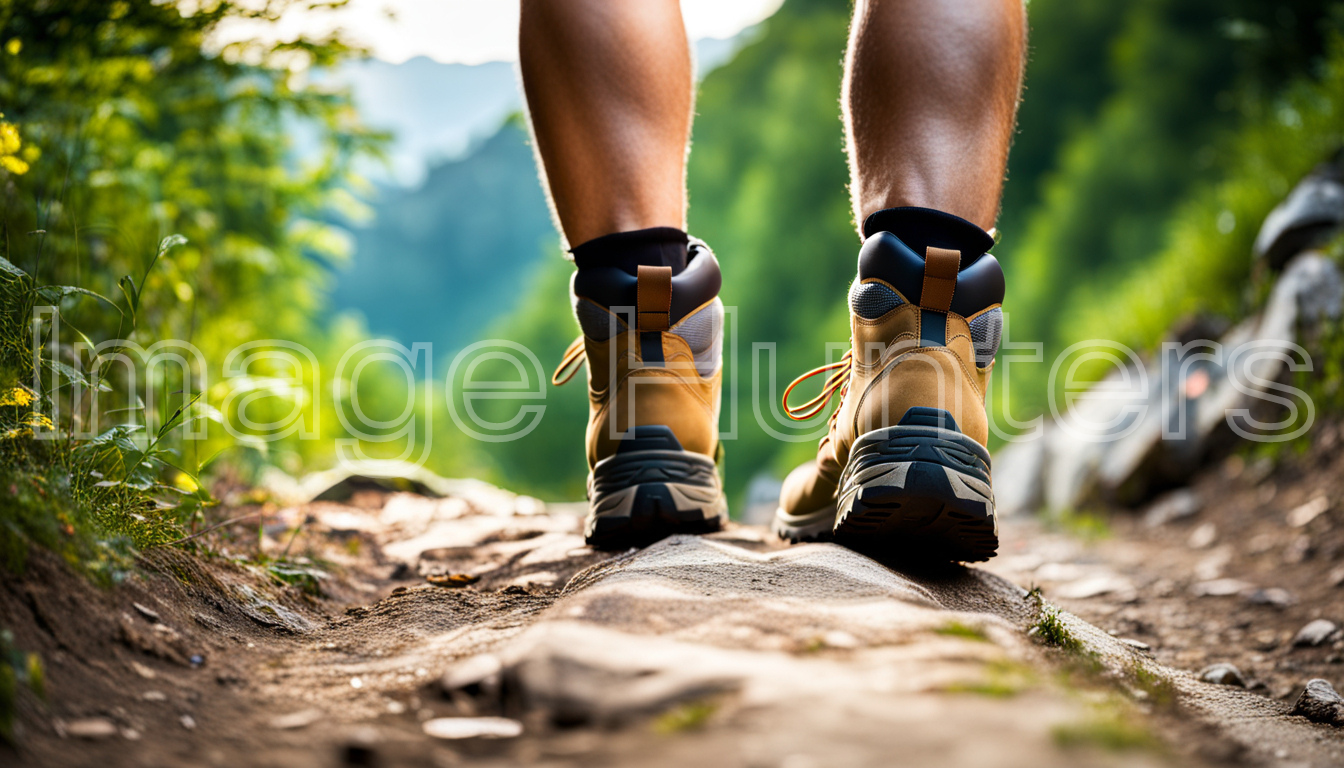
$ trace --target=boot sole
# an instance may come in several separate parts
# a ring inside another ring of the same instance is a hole
[[[977,562],[991,559],[998,549],[997,523],[989,475],[990,459],[986,449],[960,432],[949,414],[936,408],[912,408],[900,425],[871,431],[857,438],[840,482],[834,506],[801,515],[790,515],[779,509],[772,527],[777,535],[792,542],[829,539],[877,556],[939,561]]]
[[[585,525],[585,540],[592,547],[609,550],[645,546],[673,534],[704,534],[721,530],[728,517],[727,506],[713,461],[702,454],[681,450],[636,450],[620,452],[597,463],[589,480],[590,511]]]

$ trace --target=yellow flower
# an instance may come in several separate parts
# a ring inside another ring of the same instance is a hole
[[[23,145],[17,127],[11,123],[0,122],[0,168],[18,176],[25,173],[29,170],[29,162],[18,156]],[[24,154],[35,157],[30,151]]]
[[[0,395],[0,406],[17,406],[21,407],[26,406],[32,403],[34,399],[33,394],[28,390],[22,387],[16,387]]]
[[[29,164],[18,158],[13,156],[0,156],[0,167],[7,171],[16,175],[21,175],[25,173],[29,170]]]
[[[18,152],[21,146],[21,141],[17,127],[11,123],[5,122],[0,122],[0,155],[12,155]]]
[[[11,55],[18,55],[22,48],[22,44],[20,38],[11,38],[7,43],[5,47],[6,52]]]

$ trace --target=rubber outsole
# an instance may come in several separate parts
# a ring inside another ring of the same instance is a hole
[[[975,562],[991,559],[998,549],[997,523],[990,481],[990,458],[985,448],[961,433],[949,415],[936,409],[912,409],[898,426],[875,430],[859,437],[852,448],[850,459],[840,479],[834,506],[794,516],[778,509],[772,528],[778,537],[792,541],[833,540],[880,557],[901,557],[928,560]]]
[[[704,534],[721,530],[729,515],[714,462],[706,456],[683,450],[663,449],[624,451],[598,462],[589,479],[590,512],[586,521],[585,536],[587,544],[600,549],[622,549],[647,545],[673,534]]]

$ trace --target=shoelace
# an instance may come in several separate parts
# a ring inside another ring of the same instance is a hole
[[[833,395],[838,391],[843,399],[848,389],[849,377],[852,367],[852,350],[846,352],[840,361],[816,368],[796,378],[786,389],[782,398],[782,405],[789,418],[798,421],[809,419],[821,413],[827,406]],[[788,402],[792,390],[805,380],[828,371],[835,371],[827,377],[820,394],[805,403],[791,407]],[[831,415],[833,421],[838,414],[838,410]]]
[[[564,385],[574,377],[582,365],[586,362],[584,342],[584,338],[581,334],[567,348],[560,363],[552,375],[551,383],[556,386]]]
[[[782,404],[787,415],[792,420],[801,421],[814,417],[824,410],[837,391],[843,399],[848,389],[849,377],[852,367],[852,350],[848,350],[838,362],[816,368],[796,378],[783,393]],[[585,362],[584,338],[581,334],[566,350],[551,379],[551,383],[556,386],[564,385],[574,377]],[[833,370],[827,378],[820,393],[810,400],[800,405],[790,406],[788,402],[791,393],[801,383],[812,377]],[[832,416],[832,421],[838,414],[837,410]]]

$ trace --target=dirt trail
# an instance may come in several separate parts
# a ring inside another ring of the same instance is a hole
[[[1330,677],[1329,645],[1296,653],[1281,629],[1342,602],[1274,608],[1270,630],[1243,629],[1241,646],[1208,624],[1221,615],[1229,631],[1240,621],[1220,597],[1192,597],[1194,585],[1231,575],[1187,572],[1209,552],[1135,524],[1092,546],[1020,518],[1004,521],[1005,554],[988,567],[902,570],[828,543],[784,548],[748,525],[705,538],[675,537],[638,552],[598,553],[583,546],[574,505],[546,505],[482,485],[468,485],[446,499],[371,490],[281,510],[260,546],[275,553],[288,546],[328,565],[321,599],[284,587],[225,557],[204,561],[166,552],[146,558],[152,575],[100,593],[39,553],[26,576],[0,590],[0,621],[14,629],[18,647],[41,652],[48,665],[48,699],[21,696],[22,743],[15,763],[39,765],[685,765],[801,766],[918,764],[1035,766],[1201,764],[1338,765],[1344,763],[1344,731],[1288,714],[1305,675]],[[1050,647],[1029,634],[1044,604],[1017,584],[1043,583],[1046,597],[1098,625],[1064,612],[1051,631],[1073,648]],[[1253,690],[1201,682],[1190,672],[1205,660],[1234,660],[1260,687]],[[427,730],[491,728],[504,738],[438,739]],[[1281,658],[1255,646],[1257,632],[1274,631]],[[468,575],[464,587],[429,584],[429,574]],[[306,519],[301,538],[290,544],[284,530]],[[1194,526],[1205,512],[1169,525]]]

